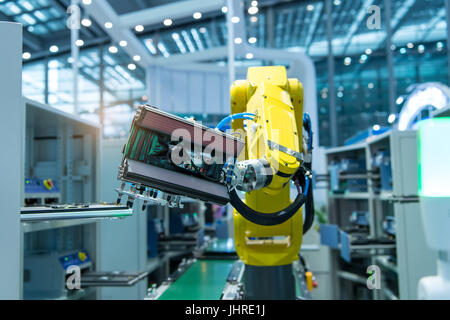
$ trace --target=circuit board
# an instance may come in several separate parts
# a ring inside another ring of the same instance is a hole
[[[148,188],[153,188],[174,195],[180,195],[223,205],[229,202],[228,191],[225,184],[224,166],[235,161],[244,147],[244,142],[238,138],[220,131],[209,128],[197,122],[175,116],[147,105],[139,107],[133,120],[127,144],[124,146],[122,163],[119,169],[119,179],[135,186],[134,190],[142,194],[148,192]]]

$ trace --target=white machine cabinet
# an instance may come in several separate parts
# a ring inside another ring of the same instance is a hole
[[[370,137],[363,142],[354,145],[330,149],[326,151],[327,163],[329,165],[340,159],[351,158],[364,159],[366,173],[361,177],[367,180],[367,188],[361,191],[347,191],[341,194],[329,192],[328,205],[329,223],[338,225],[340,229],[347,227],[351,212],[360,210],[368,212],[369,234],[369,239],[378,238],[384,236],[383,223],[387,217],[394,217],[396,229],[395,243],[389,248],[382,249],[375,245],[366,245],[360,248],[356,245],[350,245],[352,262],[345,264],[339,253],[340,248],[331,250],[331,259],[333,274],[334,298],[339,299],[346,298],[355,299],[359,298],[368,299],[417,299],[417,286],[421,277],[436,273],[436,254],[426,246],[418,199],[417,140],[415,131],[400,131],[392,130],[380,135]],[[392,179],[392,190],[385,190],[375,185],[373,176],[377,175],[372,169],[373,160],[380,151],[389,153]],[[365,270],[370,264],[379,266],[381,271],[381,290],[369,290],[366,285],[368,275]],[[361,257],[365,260],[353,260],[353,256],[357,259]],[[355,261],[362,264],[357,266]]]
[[[396,245],[398,282],[399,296],[400,299],[417,299],[417,286],[420,278],[426,275],[436,273],[436,253],[429,249],[425,241],[425,237],[420,212],[420,208],[418,200],[417,159],[417,135],[416,131],[392,131],[386,135],[369,142],[369,146],[372,151],[384,145],[389,148],[391,155],[393,190],[392,194],[385,197],[378,198],[377,201],[382,201],[389,202],[389,205],[393,205],[393,209],[396,223]]]
[[[0,269],[0,299],[19,299],[21,295],[21,260],[20,223],[19,213],[22,200],[21,193],[23,186],[23,176],[22,165],[24,126],[24,106],[22,102],[21,93],[22,41],[22,28],[20,24],[0,21],[0,38],[2,42],[0,53],[0,144],[1,151],[0,164],[2,171],[2,182],[0,186],[0,215],[1,219],[0,228],[0,254],[1,258]]]

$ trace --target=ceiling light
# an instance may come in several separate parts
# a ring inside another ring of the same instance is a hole
[[[248,13],[251,15],[257,14],[259,10],[258,7],[252,7],[254,6],[250,7],[248,10]]]
[[[369,83],[368,86],[369,89],[373,89],[374,88],[374,84],[373,83]]]
[[[399,105],[403,103],[404,101],[404,99],[401,95],[398,99],[397,97],[396,103]]]
[[[234,39],[234,43],[237,44],[241,44],[242,42],[242,38],[238,37]]]
[[[314,9],[314,5],[310,4],[305,8],[309,11],[313,11]]]
[[[83,46],[84,45],[84,41],[81,39],[79,39],[75,41],[75,45],[79,47]]]
[[[390,124],[394,123],[397,117],[396,114],[390,114],[388,118],[388,123]]]
[[[250,20],[252,23],[256,23],[258,21],[258,17],[256,16],[252,16],[250,19]]]
[[[89,5],[93,2],[90,0],[83,0],[82,2],[84,3],[82,4]]]
[[[255,7],[258,6],[258,1],[254,0],[256,1],[252,1],[251,3],[251,6]]]
[[[344,60],[344,64],[347,66],[351,64],[352,59],[350,57],[346,57]]]
[[[87,18],[85,18],[81,20],[81,24],[86,27],[90,27],[92,24],[91,20]]]
[[[120,46],[123,47],[127,46],[127,41],[123,40],[122,39],[119,43]]]
[[[425,46],[423,45],[419,45],[418,47],[418,51],[419,53],[423,53],[425,50]]]
[[[373,126],[373,130],[375,131],[379,131],[381,129],[380,125],[377,124]]]
[[[410,42],[410,43],[407,44],[407,47],[410,49],[414,48],[414,44]]]
[[[134,55],[133,58],[133,60],[137,62],[141,60],[141,56],[138,55]]]
[[[49,49],[50,52],[55,53],[59,51],[59,50],[58,46],[54,45],[52,45]]]
[[[257,42],[257,38],[255,37],[250,37],[248,40],[249,43],[252,44],[256,43]]]
[[[104,26],[106,27],[104,28],[111,29],[113,26],[114,25],[110,22],[105,22]]]
[[[334,0],[333,3],[336,7],[337,6],[341,4],[341,1],[339,0]]]
[[[221,9],[222,13],[227,13],[228,12],[228,8],[225,6],[224,5]]]
[[[438,51],[441,51],[442,50],[444,45],[443,44],[442,42],[437,42],[436,45]]]
[[[202,15],[203,14],[199,12],[196,12],[193,14],[193,18],[197,20],[200,19],[201,19]]]
[[[26,60],[31,58],[31,54],[28,52],[24,52],[22,56],[22,58]]]
[[[118,52],[118,48],[115,46],[110,46],[108,50],[110,53],[114,53],[113,54]]]
[[[141,32],[144,31],[144,26],[142,25],[136,25],[135,28],[136,33],[137,32]]]
[[[163,22],[164,25],[167,26],[171,26],[173,22],[171,19],[165,19]]]
[[[372,54],[372,50],[369,48],[365,50],[365,53],[368,55]]]
[[[240,18],[236,16],[234,16],[233,18],[232,16],[232,20],[231,18],[232,23],[239,23],[240,22]]]
[[[127,66],[129,70],[135,70],[136,69],[136,65],[132,63],[129,63],[131,64],[127,64],[129,65]]]
[[[406,53],[406,49],[404,48],[402,48],[399,50],[400,54],[405,54]]]
[[[247,53],[246,55],[246,59],[250,59],[248,60],[253,59],[254,55],[251,53]]]
[[[199,30],[200,33],[206,33],[207,31],[208,30],[204,27],[201,27]]]

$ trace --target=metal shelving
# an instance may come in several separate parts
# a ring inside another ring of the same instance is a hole
[[[341,194],[336,194],[330,193],[329,196],[330,198],[339,199],[358,200],[366,200],[370,199],[371,196],[366,192],[350,192]]]
[[[50,178],[53,182],[59,195],[56,203],[81,204],[90,204],[87,209],[86,206],[49,208],[44,203],[40,203],[41,208],[33,207],[23,207],[15,213],[20,218],[22,235],[22,260],[24,265],[35,252],[41,252],[55,254],[76,250],[86,250],[91,258],[93,271],[99,268],[98,259],[98,242],[99,222],[103,219],[113,219],[132,215],[132,211],[127,208],[113,207],[109,205],[92,205],[100,200],[100,148],[100,128],[98,124],[92,123],[78,116],[61,111],[44,104],[23,97],[22,102],[26,111],[24,121],[25,127],[24,134],[21,138],[24,142],[25,151],[23,165],[24,179],[41,180]],[[73,294],[62,294],[61,299],[72,299],[97,298],[97,289],[93,288]],[[25,198],[33,195],[26,192]],[[19,276],[23,278],[22,269]]]
[[[389,216],[395,217],[396,225],[396,231],[395,244],[367,244],[349,245],[349,249],[356,262],[352,261],[352,266],[361,265],[360,275],[345,269],[351,266],[344,263],[339,254],[338,250],[331,250],[331,259],[334,270],[334,290],[335,298],[339,298],[341,294],[340,289],[346,287],[340,285],[341,281],[349,281],[364,288],[367,278],[362,279],[368,265],[378,265],[381,269],[382,291],[372,291],[372,298],[377,299],[417,299],[416,293],[417,283],[421,276],[433,273],[434,265],[433,253],[426,246],[420,216],[417,194],[417,144],[415,131],[389,131],[377,136],[369,137],[365,142],[354,145],[330,149],[326,151],[328,165],[334,160],[349,157],[365,159],[367,174],[367,192],[359,192],[329,193],[328,197],[329,209],[329,223],[336,224],[341,228],[345,227],[348,223],[349,213],[353,210],[361,210],[368,211],[369,232],[368,239],[375,239],[383,236],[383,221]],[[392,190],[380,190],[372,176],[372,158],[383,149],[389,151],[390,156],[392,180]],[[386,273],[390,273],[390,282],[384,281]],[[387,259],[391,255],[396,264]]]

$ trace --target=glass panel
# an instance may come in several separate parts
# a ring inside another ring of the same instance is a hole
[[[30,99],[43,103],[45,102],[44,91],[45,93],[45,68],[44,64],[41,60],[40,62],[30,63],[23,66],[22,81],[22,88],[23,96]]]

